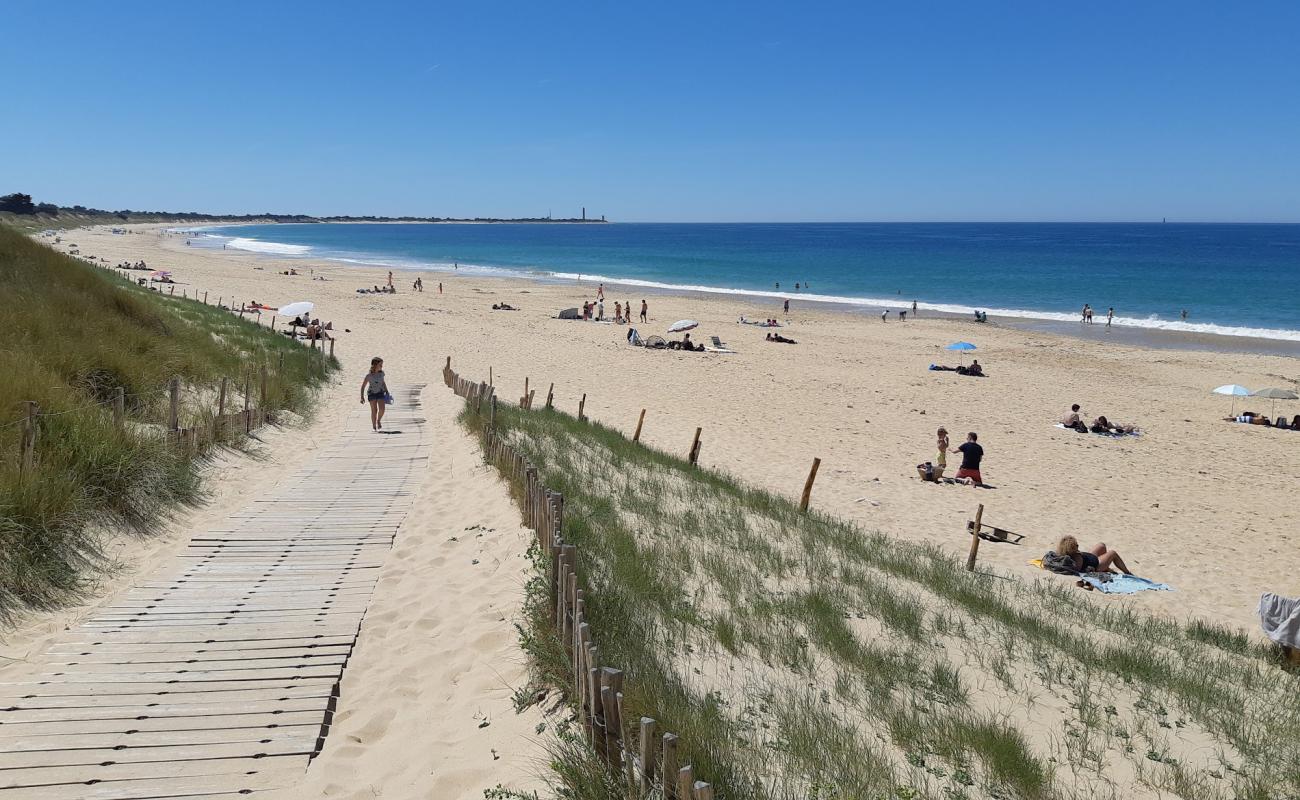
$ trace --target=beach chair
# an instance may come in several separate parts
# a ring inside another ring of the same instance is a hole
[[[716,348],[721,349],[725,349],[726,345],[720,340],[719,336],[715,335],[710,337],[712,345]]]

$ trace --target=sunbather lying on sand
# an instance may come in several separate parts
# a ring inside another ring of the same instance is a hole
[[[500,303],[498,304],[493,304],[492,309],[495,310],[520,310],[506,303]]]
[[[1056,549],[1045,554],[1043,558],[1043,568],[1056,573],[1077,575],[1088,572],[1111,572],[1113,567],[1125,574],[1132,574],[1118,552],[1107,547],[1106,543],[1099,543],[1088,551],[1081,551],[1077,539],[1073,536],[1067,535],[1059,541]]]
[[[1137,426],[1120,423],[1112,423],[1103,415],[1093,421],[1089,429],[1092,433],[1116,435],[1124,435],[1138,433]]]
[[[793,344],[797,343],[796,340],[780,335],[781,334],[768,333],[766,337],[766,341],[780,343],[789,343]]]

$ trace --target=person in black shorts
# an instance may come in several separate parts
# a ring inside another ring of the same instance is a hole
[[[382,358],[374,357],[371,363],[370,370],[363,379],[361,386],[361,400],[362,404],[369,402],[370,406],[372,429],[377,431],[382,429],[382,420],[386,405],[387,390]]]
[[[1132,574],[1118,552],[1110,548],[1104,543],[1099,543],[1089,551],[1081,550],[1077,540],[1074,536],[1067,535],[1059,541],[1056,549],[1047,553],[1043,559],[1045,568],[1055,572],[1079,574],[1091,572],[1112,572],[1112,567],[1126,574]]]
[[[978,437],[975,432],[969,432],[965,443],[950,452],[962,455],[962,463],[955,477],[957,481],[963,482],[968,480],[973,484],[983,484],[980,467],[984,452],[982,446],[977,443]]]

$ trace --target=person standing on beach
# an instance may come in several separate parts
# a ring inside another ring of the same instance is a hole
[[[881,315],[882,322],[887,322],[887,319],[889,311],[888,309],[885,309]]]
[[[1114,307],[1109,307],[1108,309],[1106,325],[1107,328],[1111,327],[1113,321],[1114,315]]]
[[[914,317],[918,316],[918,305],[915,299],[912,304],[911,310]]]
[[[789,314],[789,300],[787,297],[784,301],[783,309],[785,314]]]
[[[946,469],[947,463],[947,455],[950,442],[946,428],[940,427],[937,432],[937,457],[935,462],[935,466],[940,469]]]
[[[1081,311],[1081,322],[1086,324],[1088,315],[1088,304],[1085,304]]]
[[[443,286],[442,282],[438,282],[438,293],[441,295],[443,292]]]
[[[393,274],[391,270],[387,273],[387,286],[392,288],[393,284]]]
[[[603,292],[597,302],[597,306],[596,321],[603,321],[604,301]]]
[[[597,297],[598,301],[604,301],[604,292],[603,283],[600,283],[598,287]]]
[[[983,448],[978,443],[978,435],[974,432],[969,432],[966,442],[950,452],[963,455],[962,464],[955,477],[959,481],[969,480],[974,484],[983,484],[982,477],[980,470],[981,461],[984,454]]]
[[[622,323],[622,306],[620,301],[616,301],[615,316],[615,323]]]
[[[647,322],[647,317],[648,309],[647,302],[643,299],[641,304],[640,317],[640,322]]]
[[[379,357],[373,357],[371,363],[370,369],[363,379],[361,386],[361,403],[370,403],[372,430],[377,431],[382,430],[382,418],[384,414],[388,392],[383,367],[383,359]]]

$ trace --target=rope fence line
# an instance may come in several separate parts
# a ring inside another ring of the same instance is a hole
[[[256,314],[256,318],[249,320],[261,328],[262,308],[248,308],[246,303],[240,303],[237,309],[234,304],[233,296],[228,306],[224,303],[225,295],[219,296],[215,304],[208,302],[209,291],[200,292],[195,287],[193,297],[189,296],[189,289],[183,289],[181,298],[204,306],[213,305],[238,316],[242,320],[245,314]],[[101,264],[86,258],[82,258],[86,263],[117,275],[133,286],[144,286],[137,277],[133,277],[130,273],[144,271],[123,269],[115,265]],[[328,348],[328,356],[334,356],[336,338],[323,335],[315,338],[307,337],[301,340],[294,336],[294,341],[304,342],[312,349],[317,349],[317,341],[323,355]],[[170,283],[170,292],[164,293],[160,288],[155,291],[160,295],[174,299],[176,284]],[[277,314],[273,313],[267,326],[274,331]],[[155,287],[146,286],[147,290]]]
[[[585,738],[605,764],[627,781],[629,796],[640,797],[657,790],[665,800],[714,800],[713,785],[697,778],[692,765],[678,763],[678,736],[670,732],[659,733],[657,720],[645,716],[634,722],[625,718],[623,704],[625,681],[623,670],[600,663],[598,644],[585,613],[587,591],[580,587],[576,546],[564,540],[564,497],[543,485],[538,469],[513,447],[495,434],[496,389],[489,382],[470,383],[452,370],[450,356],[443,371],[444,382],[477,415],[490,414],[483,446],[485,459],[522,490],[519,500],[526,526],[532,529],[547,563],[546,573],[551,601],[550,614],[557,635],[570,659],[571,684],[567,689],[577,706],[579,719]],[[531,410],[533,392],[526,390],[520,409]]]
[[[127,394],[122,387],[117,387],[114,398],[59,412],[43,412],[36,401],[22,401],[24,412],[21,418],[0,426],[0,430],[21,425],[19,449],[19,471],[21,476],[33,472],[39,465],[37,446],[44,421],[70,414],[97,411],[111,405],[112,422],[119,431],[125,430],[128,421],[125,404],[126,397],[139,398],[154,397],[159,394],[168,396],[164,421],[158,422],[142,421],[160,428],[169,442],[195,452],[233,433],[246,435],[270,422],[274,422],[278,409],[269,406],[267,389],[268,371],[264,364],[257,372],[261,380],[255,385],[253,368],[249,366],[242,379],[221,378],[217,387],[184,387],[180,377],[173,377],[164,389],[152,392]],[[217,407],[203,407],[198,410],[196,424],[181,425],[181,393],[210,400],[215,390]],[[237,394],[242,398],[243,410],[227,411],[228,400],[232,406]]]

